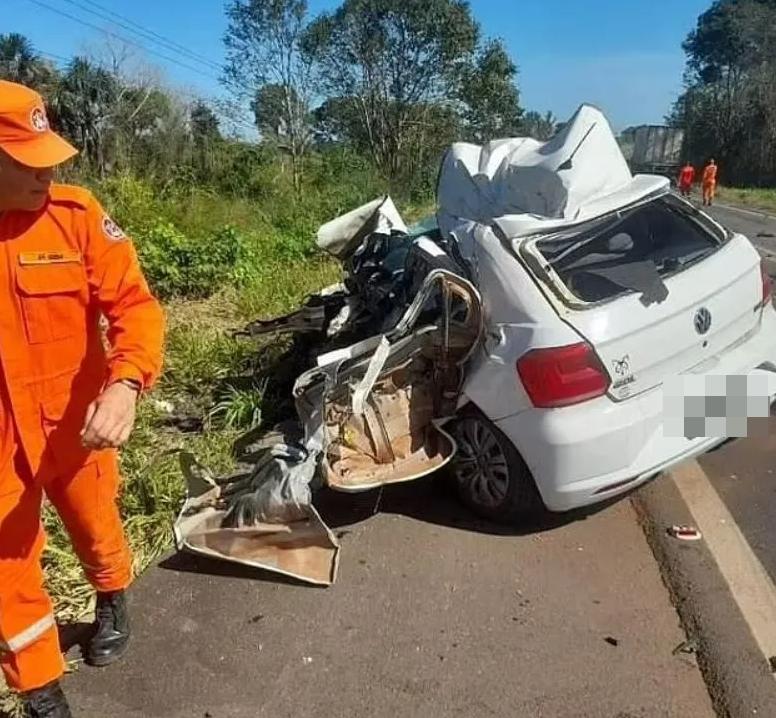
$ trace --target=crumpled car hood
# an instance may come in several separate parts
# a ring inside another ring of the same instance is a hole
[[[455,143],[443,159],[437,190],[439,226],[445,236],[465,222],[497,226],[503,235],[510,239],[548,231],[592,219],[634,202],[668,186],[667,178],[648,175],[633,176],[604,113],[590,105],[581,105],[563,129],[546,142],[524,137],[494,141],[482,146],[465,143]]]

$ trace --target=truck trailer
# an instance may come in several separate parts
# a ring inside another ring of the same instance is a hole
[[[630,161],[631,169],[634,173],[640,173],[659,174],[674,179],[682,164],[682,150],[684,138],[684,130],[658,125],[643,125],[635,128],[633,151]]]

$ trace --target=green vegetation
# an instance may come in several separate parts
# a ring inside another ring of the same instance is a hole
[[[776,214],[776,189],[738,188],[731,188],[723,187],[718,190],[717,197],[719,202],[727,203],[768,213]]]
[[[685,155],[700,167],[713,157],[720,166],[720,180],[729,186],[770,187],[776,186],[776,2],[772,0],[715,0],[707,10],[699,16],[696,27],[687,37],[683,45],[687,58],[684,92],[674,106],[668,119],[672,124],[685,130]]]

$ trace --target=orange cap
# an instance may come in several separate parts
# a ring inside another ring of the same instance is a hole
[[[26,166],[36,168],[46,168],[55,166],[64,162],[77,154],[77,150],[50,128],[43,100],[38,93],[20,84],[0,80],[0,148],[17,161]]]

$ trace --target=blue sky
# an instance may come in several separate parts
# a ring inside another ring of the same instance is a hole
[[[502,37],[520,70],[519,82],[525,108],[553,112],[561,119],[567,118],[581,102],[593,102],[604,110],[617,130],[633,124],[660,122],[680,90],[684,59],[680,43],[712,0],[554,0],[471,0],[470,4],[486,35]],[[222,37],[226,26],[222,0],[39,0],[45,4],[105,29],[110,25],[87,10],[100,6],[114,11],[152,31],[178,43],[219,65],[223,59]],[[28,36],[39,50],[64,58],[100,43],[101,33],[27,0],[1,0],[0,33],[16,31]],[[149,54],[148,61],[163,67],[168,81],[208,95],[219,92],[214,71],[141,40],[144,45],[203,70],[201,75]],[[334,7],[339,3],[331,0],[310,0],[311,12]],[[124,29],[113,27],[115,32],[126,37],[133,37]]]

